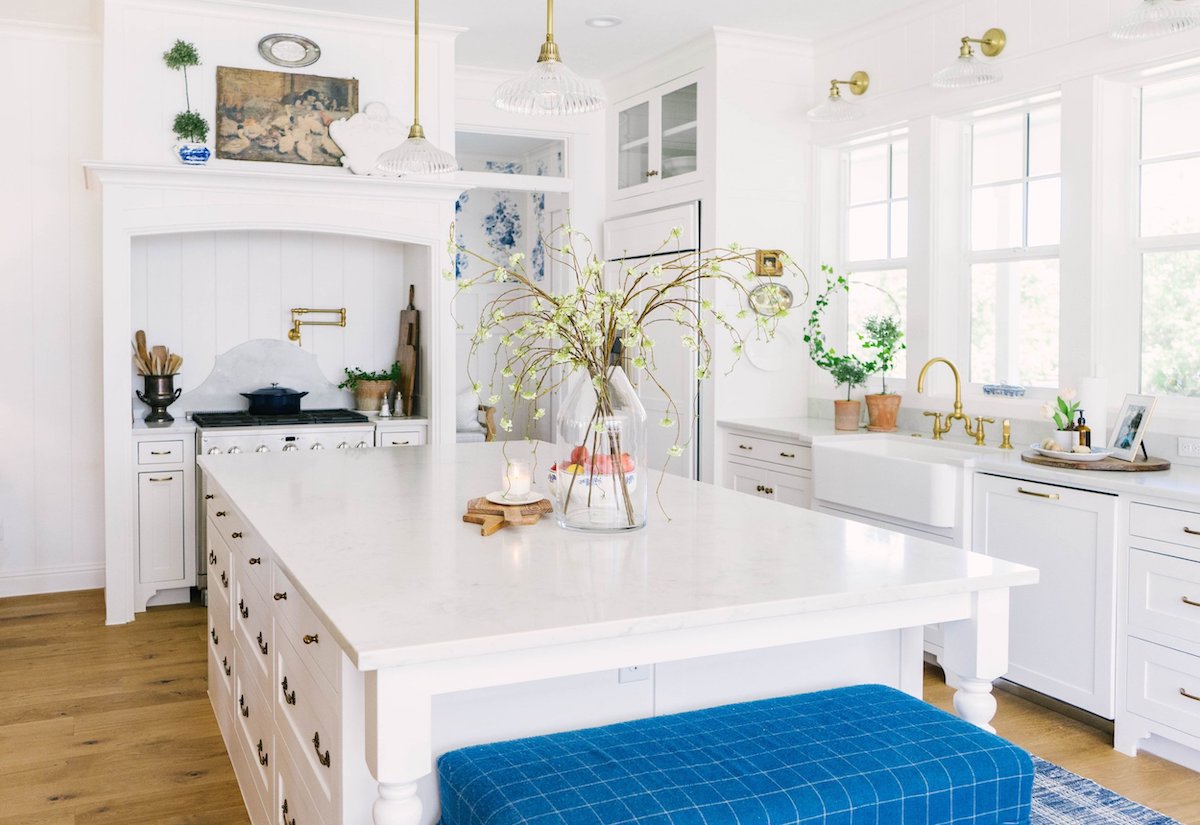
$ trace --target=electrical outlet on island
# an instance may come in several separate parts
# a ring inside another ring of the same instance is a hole
[[[618,682],[622,684],[626,683],[642,681],[649,679],[652,672],[652,666],[646,665],[644,666],[633,666],[620,668],[618,672]]]
[[[1178,437],[1178,456],[1182,458],[1195,458],[1200,459],[1200,437]]]

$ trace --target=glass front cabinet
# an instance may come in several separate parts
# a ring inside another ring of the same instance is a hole
[[[687,181],[698,170],[698,82],[695,73],[662,85],[649,92],[616,105],[616,197],[620,198]]]

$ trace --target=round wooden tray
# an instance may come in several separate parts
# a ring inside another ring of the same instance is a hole
[[[1117,472],[1143,472],[1164,471],[1172,467],[1169,460],[1151,457],[1147,459],[1142,458],[1129,462],[1110,457],[1091,462],[1075,461],[1068,458],[1061,459],[1044,456],[1030,449],[1020,454],[1023,461],[1037,465],[1065,469]]]

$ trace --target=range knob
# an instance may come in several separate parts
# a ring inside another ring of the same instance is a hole
[[[298,451],[298,446],[293,443],[288,443],[283,447],[283,451]]]
[[[232,446],[228,451],[229,454],[239,454],[242,452],[241,448],[237,446]]]
[[[265,453],[270,451],[270,449],[267,445],[263,444],[257,447],[255,451],[257,453]]]
[[[324,445],[319,442],[315,442],[309,449],[314,451],[318,450],[323,450],[325,449]]]
[[[343,441],[337,445],[337,449],[348,449],[350,445],[347,442]]]
[[[359,449],[366,448],[369,446],[366,441],[360,441],[355,447]]]
[[[221,454],[222,450],[218,447],[215,446],[210,448],[207,452],[208,455],[214,455]]]

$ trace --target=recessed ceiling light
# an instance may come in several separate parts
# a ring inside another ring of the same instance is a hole
[[[598,16],[589,18],[585,21],[588,26],[599,28],[606,28],[618,26],[623,22],[622,19],[614,16]]]

